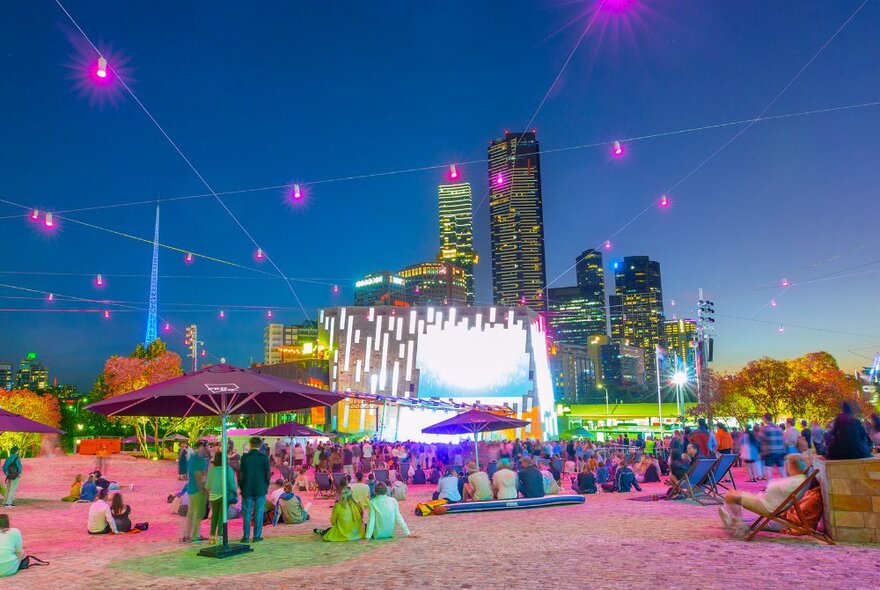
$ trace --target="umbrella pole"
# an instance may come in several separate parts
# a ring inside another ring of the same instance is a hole
[[[475,432],[474,434],[475,438],[475,460],[477,469],[479,470],[480,466],[479,461],[479,432]]]

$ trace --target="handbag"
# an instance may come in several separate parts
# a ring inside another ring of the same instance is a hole
[[[29,555],[24,557],[21,561],[19,566],[19,570],[23,570],[35,566],[40,566],[49,565],[49,562],[38,558],[32,555]]]

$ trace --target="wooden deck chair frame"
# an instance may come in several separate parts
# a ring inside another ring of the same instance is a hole
[[[719,457],[710,474],[711,493],[715,498],[721,499],[722,495],[718,488],[722,488],[726,491],[731,490],[723,483],[724,477],[729,477],[732,488],[736,490],[736,485],[733,477],[732,468],[736,461],[739,455],[735,454],[721,454]]]
[[[695,463],[693,470],[689,471],[685,476],[686,485],[682,490],[685,496],[693,500],[702,505],[706,505],[706,503],[719,503],[722,501],[713,494],[713,484],[710,476],[721,459],[702,458]]]
[[[343,472],[335,472],[330,474],[332,481],[333,492],[334,496],[339,497],[340,491],[345,483],[347,483],[347,475]]]
[[[670,489],[667,493],[672,497],[679,495],[685,495],[684,486],[686,483],[687,478],[694,470],[696,466],[696,463],[692,463],[683,477],[674,483],[671,479],[668,480]]]
[[[770,522],[775,522],[799,535],[808,536],[831,545],[836,545],[828,534],[807,527],[801,524],[805,519],[800,503],[804,495],[818,476],[818,472],[814,470],[806,477],[804,481],[771,512],[764,514],[759,514],[757,519],[749,526],[749,533],[744,540],[749,541],[753,540],[757,534],[766,528]],[[788,519],[786,514],[790,508],[794,508],[798,522]]]
[[[314,499],[323,498],[334,498],[334,493],[333,484],[329,474],[319,472],[315,474],[315,481],[316,485],[315,490]]]
[[[381,482],[387,484],[389,477],[389,473],[388,469],[376,469],[372,472],[377,483]]]

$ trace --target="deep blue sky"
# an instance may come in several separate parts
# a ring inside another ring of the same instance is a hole
[[[585,26],[590,1],[488,0],[477,2],[301,2],[297,3],[181,2],[120,3],[69,1],[65,5],[109,55],[124,57],[134,91],[216,190],[234,190],[389,171],[484,158],[488,140],[526,124]],[[614,238],[613,256],[648,255],[661,262],[667,311],[692,316],[698,287],[705,287],[718,312],[771,323],[718,317],[718,366],[732,368],[761,355],[788,357],[826,348],[852,369],[880,349],[878,215],[880,107],[758,123],[671,193],[672,207],[648,212]],[[862,1],[641,1],[625,15],[599,17],[608,34],[589,33],[534,123],[544,150],[738,120],[756,116]],[[205,192],[204,187],[129,97],[101,101],[78,93],[70,77],[80,41],[53,1],[5,3],[0,10],[0,198],[52,211]],[[432,259],[437,250],[436,187],[444,172],[437,170],[312,186],[305,205],[291,209],[280,190],[228,196],[229,207],[288,275],[323,283],[293,282],[307,309],[351,301],[353,280],[367,272]],[[544,155],[542,162],[549,278],[566,271],[580,251],[600,244],[741,129],[730,127],[632,143],[624,160],[611,161],[607,146]],[[110,299],[145,306],[151,246],[63,221],[51,237],[21,218],[0,219],[0,283],[86,298]],[[261,359],[265,311],[233,311],[232,305],[274,306],[276,321],[301,321],[292,295],[283,282],[201,259],[187,267],[179,253],[161,252],[160,313],[177,327],[197,321],[209,351],[238,364]],[[61,381],[90,385],[108,355],[129,352],[143,336],[145,313],[84,314],[0,312],[0,360],[16,360],[36,350]],[[871,1],[767,113],[776,115],[880,100],[880,3]],[[268,271],[271,266],[253,262],[253,247],[216,201],[209,197],[163,205],[162,242]],[[144,237],[152,236],[153,207],[137,206],[70,214],[75,219]],[[490,300],[488,222],[485,204],[477,211],[478,300]],[[0,287],[1,308],[104,308],[98,305],[7,298],[36,295]],[[462,168],[479,202],[486,191],[485,165]],[[105,290],[95,290],[89,277],[101,271],[107,278]],[[780,297],[776,286],[784,275],[796,284]],[[79,276],[13,274],[9,272],[72,273]],[[217,320],[216,305],[228,306],[226,320]],[[845,332],[841,334],[796,328],[794,324]],[[22,213],[0,204],[0,217]],[[168,304],[196,303],[188,313]],[[182,351],[182,336],[172,337],[172,348]],[[555,285],[573,284],[573,270]],[[833,272],[829,280],[797,284]],[[343,288],[334,299],[329,285]]]

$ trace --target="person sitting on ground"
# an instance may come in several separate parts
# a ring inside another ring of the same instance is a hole
[[[407,500],[408,486],[401,480],[397,480],[389,487],[389,494],[399,502]]]
[[[652,456],[645,455],[643,458],[647,457],[647,461],[643,471],[642,479],[642,483],[651,483],[660,482],[660,472],[657,460]]]
[[[82,484],[79,499],[79,501],[86,502],[93,502],[97,499],[98,493],[98,489],[95,483],[95,477],[93,474],[89,474],[86,482]]]
[[[363,483],[364,474],[358,471],[355,475],[356,482],[350,485],[353,499],[365,510],[369,507],[370,500],[372,496],[370,485]]]
[[[438,481],[437,488],[432,497],[433,500],[444,499],[449,503],[456,503],[462,500],[461,494],[459,490],[459,484],[457,472],[452,468],[447,468],[443,477]]]
[[[110,506],[112,515],[115,521],[117,529],[120,533],[126,533],[133,530],[142,532],[148,529],[148,523],[137,523],[133,525],[130,519],[131,507],[125,503],[122,494],[116,493],[113,497]]]
[[[95,479],[94,480],[95,485],[99,488],[110,489],[111,483],[115,483],[103,477],[102,473],[99,471],[94,471],[93,474]]]
[[[522,457],[521,462],[523,468],[518,472],[519,488],[519,492],[526,498],[539,498],[544,496],[544,477],[539,469],[532,463],[531,459],[527,457]]]
[[[511,469],[510,458],[504,457],[499,462],[496,470],[492,477],[492,487],[495,497],[500,500],[511,499],[517,498],[518,492],[518,481],[517,474]]]
[[[24,557],[21,532],[15,528],[11,528],[8,514],[0,514],[0,577],[6,577],[14,575],[19,569]]]
[[[82,474],[77,474],[70,488],[70,492],[68,496],[61,499],[62,502],[75,502],[80,499],[81,492],[83,483],[82,482]]]
[[[294,486],[297,491],[304,492],[308,491],[310,484],[307,467],[301,467],[299,473],[295,479]]]
[[[278,499],[284,492],[285,482],[283,479],[279,478],[273,482],[273,487],[267,499],[267,503],[266,512],[270,512],[277,505]]]
[[[412,477],[412,483],[415,485],[423,485],[427,483],[427,479],[426,474],[424,470],[420,464],[416,469]]]
[[[604,492],[615,492],[628,493],[633,487],[638,491],[643,491],[639,485],[634,472],[628,465],[627,460],[621,460],[615,475],[615,479],[613,483],[606,483],[601,485]]]
[[[114,534],[119,534],[115,520],[112,515],[111,508],[107,501],[108,490],[102,487],[98,493],[98,498],[89,508],[88,514],[87,529],[88,533],[92,535],[107,534],[111,532]]]
[[[285,524],[300,524],[310,519],[310,517],[304,507],[300,498],[293,493],[293,485],[289,483],[285,483],[282,489],[282,493],[279,497],[275,506],[272,525],[276,526],[280,520]]]
[[[351,488],[347,485],[343,485],[340,490],[340,499],[334,504],[330,519],[331,526],[326,529],[314,529],[315,534],[320,535],[324,541],[340,542],[345,541],[356,541],[363,538],[363,509],[352,497]]]
[[[603,484],[608,482],[611,480],[610,473],[604,461],[600,460],[597,464],[595,471],[596,484]]]
[[[365,540],[394,538],[395,525],[399,525],[404,535],[408,537],[414,537],[407,525],[399,508],[398,501],[389,495],[386,484],[379,482],[376,487],[376,497],[370,501],[368,521]]]
[[[573,481],[573,491],[582,494],[593,494],[597,493],[597,485],[596,478],[590,469],[589,463],[584,462],[581,472],[577,476],[576,481]]]
[[[551,467],[546,464],[541,464],[540,469],[543,480],[544,495],[551,495],[558,494],[560,491],[559,483],[551,470]]]
[[[872,443],[862,422],[853,415],[853,407],[847,402],[842,402],[841,411],[834,420],[825,438],[827,449],[825,455],[828,460],[858,459],[867,458],[871,456]]]
[[[475,462],[471,461],[466,465],[467,477],[467,481],[464,485],[463,493],[464,501],[483,501],[492,499],[492,490],[489,478],[486,472],[479,470]]]
[[[742,519],[742,508],[760,515],[769,514],[803,483],[805,478],[806,462],[801,454],[790,454],[785,457],[785,469],[790,476],[769,480],[766,491],[762,494],[755,494],[738,490],[731,490],[724,497],[724,503],[719,509],[719,515],[724,525],[734,536],[743,537],[748,534],[749,529]]]
[[[370,494],[370,498],[375,497],[375,488],[377,481],[373,473],[369,473],[367,480],[367,485],[369,489]]]

